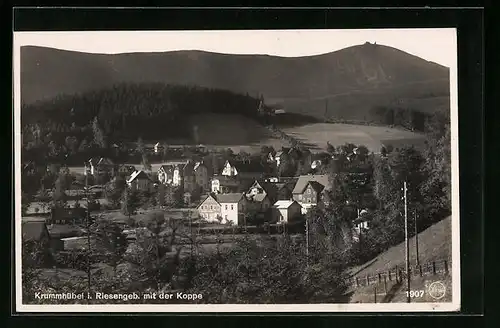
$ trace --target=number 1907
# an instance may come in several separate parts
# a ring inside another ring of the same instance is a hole
[[[422,290],[412,290],[410,291],[406,291],[406,295],[408,298],[408,296],[412,298],[419,298],[423,297],[424,293],[424,291]]]

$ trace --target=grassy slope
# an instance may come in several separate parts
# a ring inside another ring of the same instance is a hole
[[[435,260],[443,259],[451,256],[451,218],[448,217],[425,230],[419,234],[419,257],[422,264]],[[350,303],[372,303],[375,299],[375,293],[377,293],[377,303],[386,302],[399,303],[406,302],[406,283],[397,286],[393,280],[386,285],[389,296],[384,300],[386,296],[384,288],[384,284],[372,285],[358,288],[353,291],[348,293],[350,297]],[[405,244],[402,243],[391,248],[374,259],[365,264],[350,270],[351,274],[354,274],[359,277],[376,274],[397,266],[404,267]],[[438,273],[437,275],[420,277],[416,276],[412,278],[410,286],[413,291],[424,290],[423,297],[412,299],[412,302],[437,302],[428,293],[427,286],[435,281],[441,281],[446,287],[446,295],[439,302],[452,302],[452,281],[451,276]],[[410,244],[410,259],[411,263],[415,263],[415,250],[414,252],[415,239],[411,237]]]
[[[76,93],[109,86],[118,82],[160,82],[174,84],[196,84],[202,86],[226,89],[253,95],[262,94],[268,99],[289,104],[289,111],[311,113],[320,117],[324,117],[324,96],[332,99],[328,114],[353,119],[363,119],[367,114],[367,108],[379,104],[397,101],[401,98],[416,99],[424,96],[430,90],[436,97],[449,94],[449,69],[393,48],[379,45],[360,45],[317,56],[287,58],[259,55],[235,55],[219,54],[196,51],[182,51],[159,53],[143,53],[108,55],[80,53],[40,47],[22,47],[21,54],[22,101],[28,103],[45,98],[50,98],[62,93]],[[433,100],[425,106],[426,110],[434,110]],[[305,106],[299,101],[308,101]],[[417,88],[414,83],[422,84]],[[298,100],[298,105],[292,105]]]
[[[419,233],[418,237],[419,245],[419,257],[422,264],[435,260],[443,259],[451,256],[451,217],[448,217],[425,230]],[[389,249],[372,260],[360,266],[351,269],[351,273],[360,276],[370,275],[387,270],[396,266],[404,266],[405,260],[405,243],[403,242]],[[415,237],[410,238],[410,259],[411,263],[415,263],[416,256],[415,251]]]

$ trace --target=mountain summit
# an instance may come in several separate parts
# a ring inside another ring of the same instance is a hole
[[[285,104],[294,112],[323,111],[325,99],[354,95],[357,99],[360,93],[390,93],[395,89],[416,84],[427,86],[425,93],[448,96],[449,90],[449,69],[388,46],[366,43],[325,54],[302,57],[281,57],[265,55],[243,55],[212,53],[194,50],[148,53],[94,54],[32,46],[21,47],[21,82],[22,102],[28,104],[39,100],[52,98],[62,93],[67,94],[79,93],[110,86],[122,82],[140,83],[147,82],[160,82],[168,84],[196,85],[204,87],[225,89],[254,96],[263,95],[268,103]],[[332,99],[332,111],[337,106]],[[319,103],[307,106],[306,102]],[[414,98],[414,90],[409,97]]]

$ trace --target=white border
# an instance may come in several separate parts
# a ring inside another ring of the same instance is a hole
[[[458,90],[457,59],[455,51],[454,64],[450,68],[451,151],[452,171],[452,292],[452,302],[446,303],[402,303],[350,304],[267,304],[263,305],[257,304],[198,305],[160,304],[145,305],[141,304],[107,305],[87,305],[83,304],[71,305],[22,305],[21,260],[21,184],[16,182],[15,189],[15,252],[16,265],[15,272],[15,278],[18,282],[15,287],[17,312],[55,313],[74,312],[101,312],[116,313],[120,312],[135,313],[147,312],[168,313],[182,312],[187,313],[212,313],[216,312],[241,313],[251,312],[294,313],[301,313],[320,312],[324,313],[347,312],[451,312],[460,310],[460,260],[459,193],[458,120]],[[20,157],[21,135],[20,110],[21,106],[20,89],[20,46],[19,37],[15,36],[20,32],[14,32],[13,43],[14,119],[14,140],[15,144],[14,159],[14,171],[17,182],[21,177],[21,161]],[[456,28],[453,33],[454,43],[456,49]],[[302,34],[308,30],[301,30]]]

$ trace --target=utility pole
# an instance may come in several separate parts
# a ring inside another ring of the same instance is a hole
[[[405,254],[406,262],[407,294],[407,303],[410,303],[410,276],[409,255],[409,248],[408,227],[408,223],[407,192],[407,184],[405,180],[404,183],[404,187],[403,185],[404,193],[404,209],[405,231]]]
[[[86,226],[88,254],[87,255],[87,277],[88,291],[88,295],[90,295],[91,291],[91,247],[90,226],[91,226],[90,221],[90,206],[89,197],[88,176],[88,171],[85,178],[85,190],[87,206],[86,215]]]
[[[306,221],[305,225],[306,231],[305,230],[306,236],[306,258],[308,264],[309,254],[309,221],[306,217]]]
[[[419,253],[418,238],[418,234],[417,219],[416,210],[414,210],[414,216],[415,240],[416,261],[417,268],[420,264],[419,263]]]

